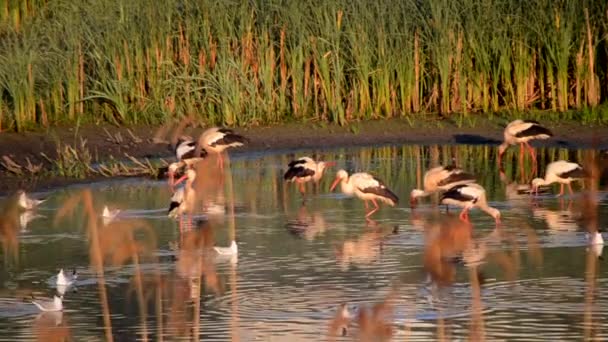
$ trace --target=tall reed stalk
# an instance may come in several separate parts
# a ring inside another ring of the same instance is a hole
[[[444,114],[542,109],[562,110],[590,108],[581,114],[603,121],[608,114],[602,104],[608,93],[608,24],[608,2],[587,0],[581,3],[548,1],[516,2],[505,0],[452,0],[377,2],[368,0],[295,2],[267,1],[232,2],[171,0],[152,6],[144,0],[88,0],[84,1],[0,0],[0,129],[21,131],[42,126],[72,123],[158,124],[193,114],[209,124],[246,125],[293,121],[321,120],[344,124],[357,120],[401,116],[411,118],[430,111]]]

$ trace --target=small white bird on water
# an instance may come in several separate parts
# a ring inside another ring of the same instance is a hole
[[[21,190],[19,190],[18,205],[23,209],[28,210],[32,210],[45,201],[47,200],[45,199],[37,199],[28,197],[25,191]]]
[[[214,249],[217,254],[222,255],[227,255],[225,256],[232,255],[237,255],[238,253],[238,248],[237,244],[235,240],[232,240],[230,246],[228,247],[221,247],[215,246]]]
[[[104,224],[105,225],[109,224],[117,218],[121,211],[122,210],[117,209],[113,209],[111,210],[106,206],[104,206],[102,213],[102,217]]]
[[[54,296],[53,300],[43,299],[41,299],[33,300],[32,303],[37,306],[40,310],[46,312],[61,311],[63,310],[62,297]]]
[[[69,286],[73,284],[76,280],[78,276],[75,269],[73,270],[71,275],[65,273],[63,269],[60,269],[59,273],[57,275],[56,284],[59,286]]]
[[[604,244],[604,240],[602,235],[600,231],[596,231],[592,233],[587,233],[586,236],[588,246],[588,250],[590,250],[600,259],[602,259],[602,255]]]

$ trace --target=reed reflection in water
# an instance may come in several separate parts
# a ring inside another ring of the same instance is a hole
[[[590,245],[590,237],[606,225],[606,157],[593,150],[539,149],[539,173],[550,160],[566,159],[582,163],[593,175],[572,198],[556,199],[550,192],[533,199],[527,194],[531,173],[523,171],[510,151],[504,157],[505,170],[496,170],[496,146],[448,146],[389,146],[262,154],[246,154],[226,159],[224,173],[218,172],[214,156],[197,165],[195,223],[180,236],[177,222],[165,217],[170,193],[166,182],[132,179],[54,191],[23,228],[20,219],[24,212],[15,205],[15,198],[5,198],[0,219],[0,241],[3,266],[0,276],[0,340],[28,339],[49,340],[233,340],[334,340],[467,339],[476,340],[553,338],[558,339],[606,339],[600,323],[608,317],[602,289],[608,280],[596,245]],[[371,222],[364,221],[361,202],[327,190],[337,169],[370,172],[382,179],[399,196],[406,199],[412,189],[421,187],[424,172],[434,166],[454,163],[477,176],[478,183],[486,189],[489,202],[502,211],[502,225],[497,228],[491,217],[472,210],[469,224],[438,207],[436,194],[412,211],[405,203],[396,208],[382,207]],[[296,188],[281,179],[289,160],[303,154],[337,162],[303,202]],[[66,293],[62,315],[40,314],[29,302],[31,295],[53,297],[52,278],[61,267],[80,271],[75,291]],[[104,225],[100,217],[103,206],[122,209],[116,220]],[[229,246],[234,239],[238,244],[238,254],[227,258],[214,252],[214,246]],[[347,320],[338,314],[342,303],[351,312]]]

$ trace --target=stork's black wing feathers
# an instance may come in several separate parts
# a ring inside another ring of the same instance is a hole
[[[553,136],[553,133],[548,129],[544,127],[537,124],[533,124],[533,125],[526,129],[517,133],[515,136],[519,138],[539,135],[544,134],[549,136]]]
[[[313,176],[315,172],[312,170],[305,168],[301,166],[297,166],[295,167],[290,167],[286,172],[284,175],[284,180],[292,180],[297,177],[298,178],[303,178],[309,176]]]
[[[383,181],[375,177],[372,178],[377,181],[379,185],[375,187],[359,188],[360,191],[364,193],[370,193],[387,198],[391,200],[396,204],[398,204],[399,200],[398,196],[391,191],[388,187],[386,187]]]
[[[295,166],[299,164],[303,164],[306,163],[306,160],[302,159],[298,159],[298,160],[291,161],[288,165],[289,168],[290,166],[290,168]]]
[[[467,186],[466,184],[462,185],[458,185],[449,189],[449,190],[442,194],[440,201],[441,204],[444,199],[449,198],[459,201],[465,202],[472,201],[474,204],[477,200],[477,198],[473,196],[465,194],[461,192],[461,189]]]
[[[573,179],[585,178],[589,177],[589,173],[581,167],[579,167],[564,173],[559,174],[558,176],[562,178],[575,178]]]
[[[449,177],[444,179],[439,182],[438,183],[439,186],[447,185],[447,184],[464,181],[475,181],[476,177],[475,176],[468,173],[463,172],[459,172],[457,173],[452,173]]]

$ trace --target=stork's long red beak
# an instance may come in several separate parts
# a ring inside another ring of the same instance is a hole
[[[187,174],[183,176],[176,181],[174,185],[178,185],[179,184],[185,180],[187,179]]]
[[[334,190],[334,189],[341,180],[341,178],[336,178],[332,184],[330,190],[330,192]]]
[[[331,161],[327,161],[329,162],[325,162],[326,167],[331,167],[336,165],[338,163]]]

